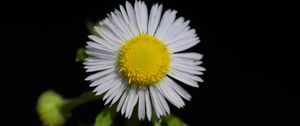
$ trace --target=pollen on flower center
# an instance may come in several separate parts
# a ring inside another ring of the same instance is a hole
[[[154,84],[163,78],[166,74],[169,68],[170,58],[170,54],[166,46],[166,45],[156,38],[152,36],[145,34],[141,34],[131,39],[120,49],[118,62],[119,64],[119,68],[120,72],[128,78],[128,80],[129,84],[144,85],[150,85]]]

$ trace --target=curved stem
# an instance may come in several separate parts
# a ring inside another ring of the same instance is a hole
[[[82,93],[82,95],[76,98],[71,99],[67,101],[68,102],[64,105],[63,109],[66,114],[72,110],[73,109],[81,105],[97,99],[100,99],[101,97],[102,96],[97,96],[93,93],[89,91],[87,92]]]

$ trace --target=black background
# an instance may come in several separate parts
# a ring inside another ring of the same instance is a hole
[[[206,81],[200,84],[199,89],[184,86],[193,96],[192,102],[187,102],[186,107],[182,109],[172,108],[172,113],[181,117],[184,121],[193,126],[209,126],[231,124],[243,125],[250,124],[295,124],[291,121],[296,119],[295,114],[297,92],[291,81],[287,80],[289,73],[285,71],[289,68],[284,42],[273,41],[274,36],[270,35],[269,30],[276,30],[268,19],[269,11],[257,11],[265,6],[254,6],[255,9],[242,4],[237,8],[226,7],[225,4],[222,8],[216,3],[209,3],[201,1],[173,1],[159,0],[158,2],[164,4],[164,9],[170,8],[178,10],[178,16],[183,16],[191,21],[190,26],[195,28],[202,42],[189,50],[204,54],[203,65],[207,70],[202,78]],[[75,63],[75,54],[77,49],[84,46],[87,39],[88,31],[84,23],[89,20],[96,22],[104,18],[106,14],[126,1],[110,0],[105,2],[97,1],[71,2],[67,3],[55,2],[23,3],[1,4],[7,8],[0,11],[3,17],[1,25],[4,32],[1,36],[6,39],[1,41],[2,63],[2,71],[5,75],[1,83],[2,87],[1,96],[4,121],[14,125],[42,125],[38,118],[35,108],[36,101],[40,93],[49,89],[53,89],[67,98],[77,96],[84,91],[92,90],[84,80],[87,75],[80,63]],[[67,125],[75,126],[82,122],[91,122],[103,106],[103,101],[95,101],[74,110],[72,118],[68,121]],[[146,4],[150,5],[156,2],[148,0]],[[121,122],[125,120],[119,116],[117,120]],[[210,90],[208,94],[208,86],[210,86]],[[217,40],[217,35],[216,31],[219,31]]]

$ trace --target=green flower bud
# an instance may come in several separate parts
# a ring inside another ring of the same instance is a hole
[[[50,126],[62,126],[65,122],[66,120],[63,112],[62,111],[63,106],[65,105],[65,101],[60,95],[53,91],[49,90],[41,94],[39,98],[38,97],[37,107],[37,111],[41,119],[45,125]]]

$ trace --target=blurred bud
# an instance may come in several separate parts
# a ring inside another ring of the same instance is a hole
[[[37,106],[37,111],[39,115],[40,118],[45,125],[50,126],[62,126],[65,122],[65,116],[62,109],[65,103],[66,103],[65,101],[60,95],[53,91],[49,90],[41,94],[38,99]]]

